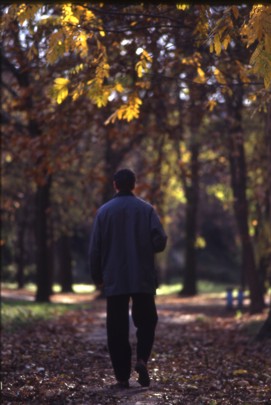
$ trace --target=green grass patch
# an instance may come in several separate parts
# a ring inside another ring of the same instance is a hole
[[[62,315],[66,312],[71,310],[87,308],[89,307],[89,304],[66,304],[44,303],[28,302],[24,301],[10,300],[11,301],[2,302],[1,307],[1,314],[2,326],[4,330],[16,330],[24,326],[29,325],[34,322],[38,321],[43,320],[45,321]]]
[[[14,290],[18,289],[17,283],[11,282],[3,282],[2,284],[1,282],[1,286],[2,290],[3,288],[7,289]],[[36,285],[33,283],[27,283],[24,288],[25,289],[31,292],[35,292],[36,290]]]
[[[90,284],[74,284],[73,287],[73,291],[76,293],[82,293],[80,294],[87,293],[91,293],[95,291],[95,286]],[[1,285],[2,287],[7,289],[16,290],[17,288],[17,284],[15,283],[2,283]],[[36,285],[33,283],[27,283],[24,288],[30,292],[36,292]],[[54,284],[53,287],[53,292],[56,293],[61,293],[61,286],[58,284]]]
[[[164,284],[160,285],[158,289],[156,291],[157,295],[163,295],[176,294],[180,292],[182,287],[182,284],[180,283],[177,283],[173,284]]]
[[[207,294],[211,296],[214,295],[218,297],[225,297],[225,293],[228,286],[228,284],[217,283],[211,282],[209,281],[201,280],[197,283],[198,289],[198,293],[201,294]],[[177,294],[181,291],[183,286],[181,282],[182,281],[175,281],[171,284],[161,284],[157,290],[157,295],[162,295]]]
[[[201,294],[216,294],[220,293],[224,296],[228,285],[224,284],[218,283],[202,280],[198,281],[198,292]],[[165,284],[161,284],[157,290],[157,295],[163,295],[176,294],[180,292],[182,288],[182,283],[180,279],[176,279],[171,282],[173,283]],[[95,286],[91,284],[73,284],[73,291],[78,294],[82,294],[93,293],[95,290]],[[1,287],[15,290],[18,286],[14,283],[3,283]],[[32,283],[28,283],[24,288],[30,292],[36,292],[36,285]],[[57,284],[53,284],[53,293],[61,293],[61,286]]]

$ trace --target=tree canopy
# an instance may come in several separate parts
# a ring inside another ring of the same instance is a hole
[[[235,266],[242,268],[238,283],[251,289],[255,310],[260,310],[263,305],[262,295],[268,279],[270,250],[270,134],[271,34],[270,30],[271,6],[263,4],[251,5],[164,4],[64,3],[47,4],[15,3],[1,6],[2,71],[1,84],[3,92],[2,104],[3,146],[3,205],[4,231],[2,239],[7,263],[36,264],[39,271],[38,284],[49,286],[42,299],[48,299],[54,275],[52,261],[60,263],[60,248],[57,241],[70,237],[76,271],[82,277],[81,263],[82,249],[97,206],[112,196],[111,174],[120,166],[129,165],[138,173],[138,193],[156,206],[170,234],[171,250],[159,263],[161,273],[167,278],[171,268],[182,267],[186,294],[195,294],[198,274],[204,274],[208,248],[216,246],[218,258],[225,249],[236,254]],[[221,227],[221,216],[225,231],[219,244],[211,234]],[[35,247],[34,252],[29,249],[30,240]],[[227,277],[222,269],[220,276]]]

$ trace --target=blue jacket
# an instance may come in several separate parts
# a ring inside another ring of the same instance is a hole
[[[147,293],[154,294],[157,286],[157,280],[154,262],[154,253],[165,250],[167,238],[159,219],[153,208],[150,204],[135,196],[131,193],[127,194],[119,192],[112,200],[101,206],[97,212],[94,222],[90,240],[89,254],[90,269],[94,284],[104,284],[104,292],[106,296],[139,293]]]

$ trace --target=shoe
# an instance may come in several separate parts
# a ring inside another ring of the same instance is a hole
[[[146,387],[148,387],[150,384],[150,380],[148,371],[146,363],[142,360],[140,360],[136,363],[135,370],[139,375],[138,382],[141,386]]]
[[[111,385],[110,388],[113,389],[127,389],[131,386],[129,386],[129,381],[119,381],[116,383]]]

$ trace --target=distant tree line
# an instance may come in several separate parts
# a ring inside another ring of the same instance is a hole
[[[24,286],[26,263],[34,263],[37,288],[36,301],[50,301],[53,280],[59,280],[63,291],[72,291],[74,262],[79,263],[87,248],[87,239],[96,208],[112,196],[112,174],[121,166],[131,166],[136,172],[139,180],[136,192],[156,206],[170,236],[169,253],[159,263],[162,274],[177,255],[183,282],[182,295],[196,295],[200,262],[209,246],[219,236],[209,237],[217,229],[222,229],[221,252],[227,246],[233,256],[240,252],[240,287],[250,289],[251,312],[260,312],[264,307],[264,294],[270,281],[271,233],[270,193],[271,155],[270,89],[271,75],[266,59],[271,57],[271,37],[266,25],[270,18],[270,6],[252,5],[231,6],[185,5],[123,5],[58,3],[49,5],[31,4],[16,4],[1,6],[2,72],[1,80],[2,92],[2,230],[1,246],[6,263],[16,263],[18,287]],[[177,248],[182,249],[183,263],[178,255]]]

